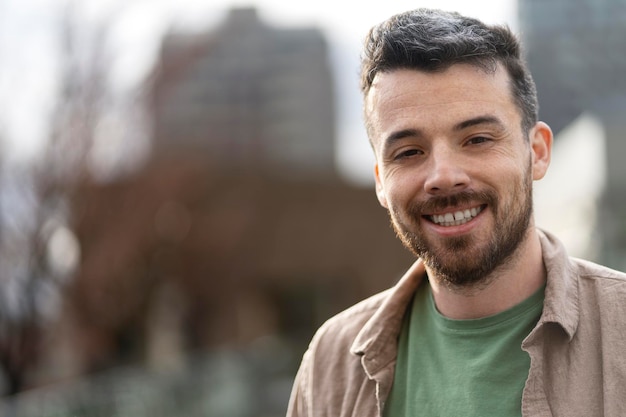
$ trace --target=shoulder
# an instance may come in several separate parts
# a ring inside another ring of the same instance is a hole
[[[588,261],[575,258],[571,258],[571,263],[577,277],[578,299],[581,321],[599,321],[608,328],[615,328],[626,329],[626,274],[622,272]]]
[[[594,285],[603,287],[607,286],[616,288],[626,289],[626,273],[615,270],[610,268],[590,261],[577,258],[569,258],[576,274],[583,283],[587,282]]]
[[[362,301],[327,320],[316,332],[303,356],[301,364],[295,379],[287,414],[288,416],[343,415],[343,410],[353,410],[359,401],[374,408],[375,387],[368,378],[361,365],[361,357],[350,352],[351,345],[366,324],[378,310],[388,295],[389,289]]]
[[[329,319],[317,330],[304,354],[294,385],[294,392],[292,398],[298,397],[300,402],[309,404],[312,398],[328,398],[338,395],[339,391],[329,392],[334,386],[336,389],[336,381],[361,381],[356,384],[357,387],[367,378],[360,364],[360,357],[351,353],[350,349],[357,336],[382,304],[389,291],[388,290],[366,299],[345,310]]]
[[[548,284],[552,284],[556,291],[553,295],[558,298],[562,295],[570,300],[579,297],[585,298],[595,294],[599,294],[605,289],[611,288],[621,297],[626,296],[626,274],[591,261],[569,256],[562,243],[553,235],[540,229],[539,234],[542,246],[544,264],[548,273]]]

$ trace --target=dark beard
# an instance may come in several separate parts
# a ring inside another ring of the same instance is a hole
[[[532,198],[531,179],[528,174],[524,183],[518,185],[513,193],[523,199],[511,201],[512,207],[499,207],[496,192],[470,193],[464,192],[448,197],[435,197],[424,203],[411,206],[408,213],[410,219],[415,219],[414,232],[397,222],[398,213],[390,213],[393,227],[401,241],[435,273],[443,283],[451,287],[460,288],[482,287],[489,284],[489,278],[496,269],[505,266],[526,236],[532,215]],[[422,233],[419,220],[423,212],[442,211],[446,208],[477,201],[486,203],[496,219],[495,230],[488,243],[482,248],[475,247],[476,243],[470,236],[460,236],[447,238],[438,246],[433,245]],[[500,210],[509,216],[498,216]]]

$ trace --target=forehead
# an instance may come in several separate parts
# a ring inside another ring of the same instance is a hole
[[[370,91],[365,99],[365,113],[372,141],[376,143],[383,137],[395,130],[410,128],[429,129],[440,129],[454,125],[463,120],[479,116],[494,116],[506,122],[520,122],[520,116],[512,96],[509,77],[505,69],[500,66],[493,72],[488,72],[481,68],[466,64],[457,64],[441,72],[432,73],[409,69],[400,69],[377,74]]]

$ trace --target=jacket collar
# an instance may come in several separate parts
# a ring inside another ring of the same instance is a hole
[[[410,303],[417,288],[425,276],[425,269],[421,260],[417,260],[390,291],[374,314],[363,327],[352,344],[351,353],[362,356],[362,363],[369,377],[374,378],[377,373],[396,358],[398,338],[402,327],[403,318],[407,307]]]
[[[541,326],[546,323],[555,323],[560,325],[568,335],[570,341],[573,337],[579,324],[579,291],[575,265],[568,256],[563,244],[553,235],[538,229],[542,250],[544,263],[547,273],[547,279],[543,312],[537,327]]]

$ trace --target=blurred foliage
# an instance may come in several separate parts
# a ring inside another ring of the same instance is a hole
[[[100,124],[116,106],[110,92],[108,73],[109,58],[106,46],[107,21],[95,26],[85,26],[72,2],[60,9],[57,29],[58,59],[58,91],[52,115],[48,123],[48,137],[37,159],[29,165],[12,166],[4,165],[0,175],[0,257],[4,260],[0,265],[0,363],[5,381],[0,381],[0,387],[6,394],[14,394],[28,386],[28,378],[38,366],[42,355],[47,350],[42,346],[43,334],[47,326],[59,316],[62,305],[63,293],[76,268],[80,249],[71,229],[72,215],[71,204],[77,185],[91,177],[90,160]]]

